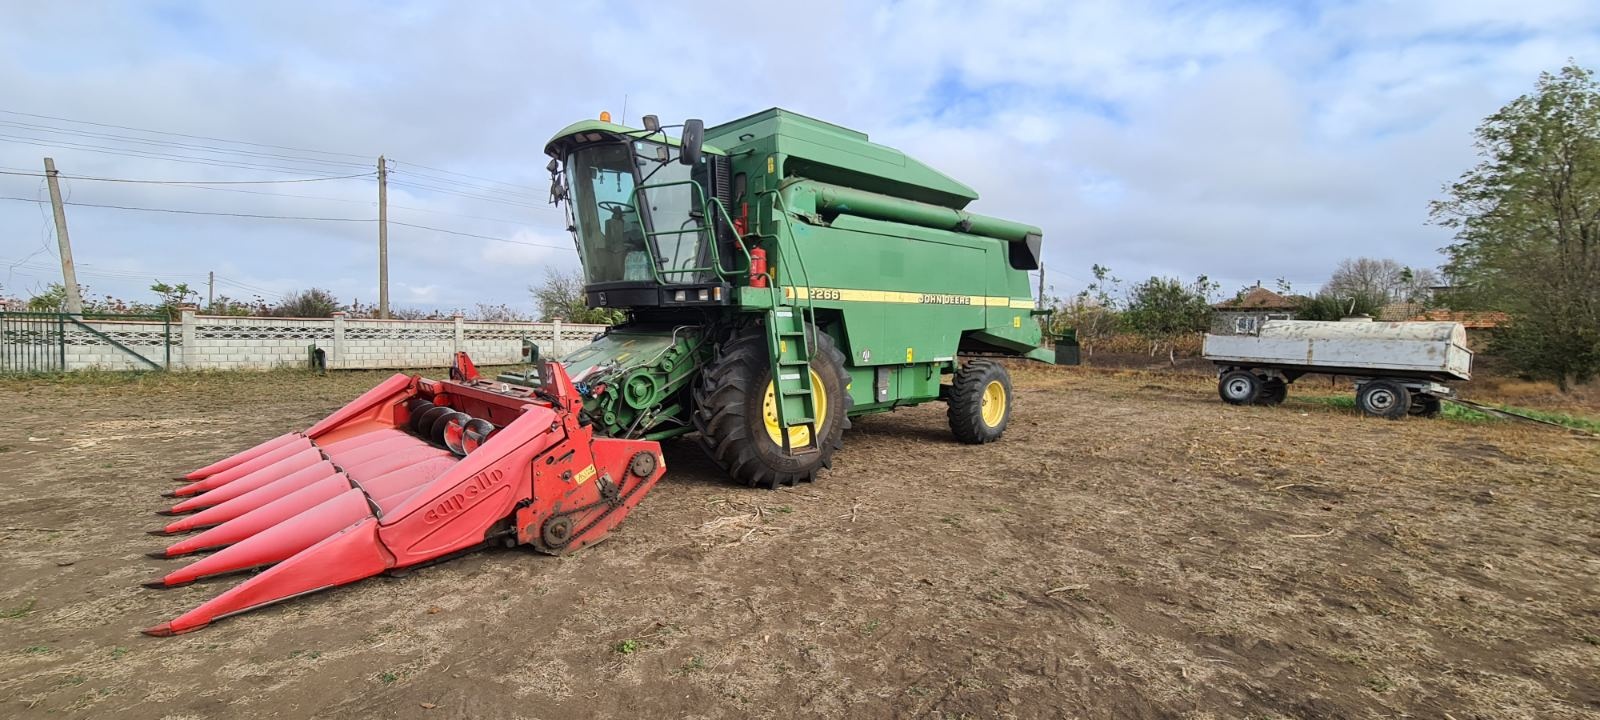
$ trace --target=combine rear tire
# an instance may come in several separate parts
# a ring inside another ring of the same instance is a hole
[[[975,359],[966,363],[956,374],[948,395],[948,417],[950,426],[957,440],[969,444],[982,444],[1000,439],[1008,423],[1012,397],[1012,385],[1007,371],[998,363],[983,359]]]
[[[1386,380],[1374,380],[1361,385],[1357,392],[1356,403],[1358,409],[1366,415],[1394,420],[1402,418],[1408,414],[1411,404],[1410,391],[1398,383]]]
[[[792,453],[784,452],[770,403],[775,402],[766,336],[759,330],[743,334],[722,346],[716,358],[703,370],[693,389],[694,406],[693,421],[704,449],[731,477],[745,485],[770,489],[813,481],[820,470],[830,468],[834,453],[842,447],[842,431],[850,426],[848,414],[852,406],[844,358],[829,335],[816,330],[810,370],[818,401],[820,437],[811,438],[809,429],[794,427],[788,429],[793,447],[810,446]]]

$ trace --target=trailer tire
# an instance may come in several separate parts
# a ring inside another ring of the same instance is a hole
[[[1442,402],[1439,397],[1424,393],[1418,393],[1412,397],[1410,413],[1417,416],[1427,418],[1438,418],[1442,413]]]
[[[1356,404],[1358,409],[1366,415],[1394,420],[1404,418],[1411,409],[1411,395],[1409,390],[1398,383],[1387,380],[1374,380],[1363,384],[1357,389]]]
[[[1232,370],[1221,375],[1218,382],[1219,397],[1225,402],[1232,405],[1247,405],[1256,404],[1262,397],[1265,384],[1260,376],[1246,370]]]
[[[960,442],[968,444],[983,444],[998,440],[1008,425],[1013,398],[1011,381],[1005,368],[992,360],[974,359],[964,364],[954,377],[948,396],[947,418],[952,431]]]
[[[1287,399],[1287,383],[1280,378],[1272,378],[1265,381],[1261,395],[1256,404],[1271,406],[1282,404]]]
[[[842,432],[850,426],[849,412],[852,406],[844,357],[828,334],[809,326],[816,339],[809,368],[822,391],[824,412],[819,437],[811,439],[816,451],[788,453],[770,435],[764,415],[767,391],[773,382],[765,333],[759,328],[748,330],[722,345],[713,361],[702,371],[692,390],[694,409],[692,417],[703,450],[735,480],[748,486],[770,489],[813,481],[820,470],[830,468],[834,454],[842,447]]]

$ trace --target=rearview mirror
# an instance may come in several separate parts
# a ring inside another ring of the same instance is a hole
[[[704,134],[704,125],[702,120],[696,119],[687,119],[684,124],[681,139],[681,146],[680,163],[687,165],[697,165],[701,159]]]

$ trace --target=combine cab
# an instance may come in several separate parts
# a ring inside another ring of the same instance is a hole
[[[1038,269],[1042,230],[964,211],[977,193],[931,168],[848,129],[776,109],[712,128],[689,120],[675,139],[649,115],[641,130],[596,120],[570,125],[548,143],[553,198],[566,208],[583,266],[589,305],[626,310],[627,320],[559,363],[542,363],[539,372],[484,381],[462,356],[447,381],[397,375],[305,431],[285,435],[188,475],[162,535],[194,532],[154,556],[166,558],[216,551],[149,584],[167,588],[226,573],[268,568],[183,616],[145,632],[161,636],[196,629],[220,617],[498,542],[562,554],[600,540],[647,494],[665,468],[656,440],[692,433],[735,481],[765,489],[811,481],[831,463],[852,417],[932,401],[945,401],[954,438],[967,443],[993,442],[1004,433],[1013,404],[1010,377],[994,356],[1020,356],[1047,361],[1027,272]]]

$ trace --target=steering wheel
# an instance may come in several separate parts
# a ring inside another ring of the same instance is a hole
[[[597,204],[600,209],[607,210],[615,214],[619,214],[632,211],[634,210],[633,206],[625,203],[614,201],[602,201]]]

